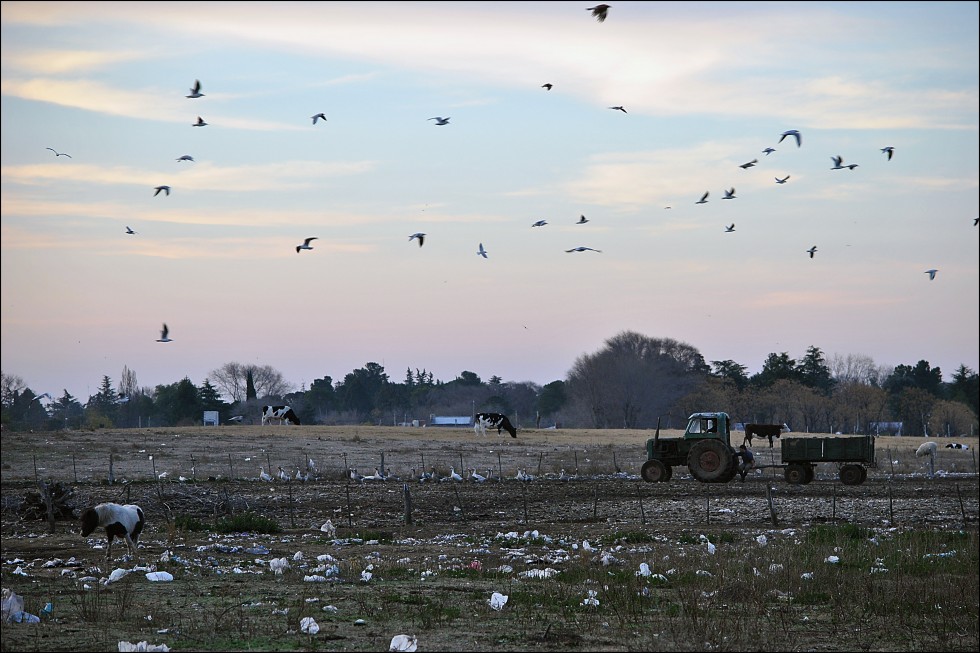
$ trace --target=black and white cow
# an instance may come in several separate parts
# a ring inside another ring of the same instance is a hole
[[[502,430],[506,430],[513,438],[517,438],[517,431],[505,414],[482,412],[475,415],[474,428],[475,432],[479,435],[487,435],[487,429],[497,429],[499,436]]]
[[[299,425],[300,421],[298,417],[289,405],[277,406],[273,406],[267,405],[262,407],[262,425],[264,426],[268,422],[272,420],[278,420],[281,426],[284,421],[289,424]]]

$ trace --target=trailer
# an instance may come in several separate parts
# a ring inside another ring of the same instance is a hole
[[[875,437],[870,435],[864,436],[832,437],[803,437],[785,438],[781,440],[781,459],[786,481],[792,484],[806,484],[812,481],[816,464],[822,462],[837,463],[839,467],[839,478],[844,485],[860,485],[866,480],[868,467],[876,467],[875,452]]]

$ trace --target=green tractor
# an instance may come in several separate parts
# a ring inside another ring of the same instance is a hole
[[[694,478],[703,483],[727,483],[735,477],[738,467],[736,452],[730,441],[730,420],[728,414],[723,412],[701,412],[690,415],[683,438],[660,438],[659,421],[654,438],[647,440],[647,459],[641,468],[641,477],[648,482],[666,482],[672,477],[672,467],[686,465]]]

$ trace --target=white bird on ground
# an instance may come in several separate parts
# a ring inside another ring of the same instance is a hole
[[[169,337],[169,328],[165,322],[162,327],[161,334],[160,338],[155,341],[160,342],[164,342],[164,343],[173,341]]]
[[[270,482],[273,480],[271,475],[265,472],[263,467],[260,467],[260,471],[259,478],[263,481]]]
[[[767,156],[773,152],[777,151],[774,148],[768,147],[763,150],[763,151]]]
[[[356,468],[351,468],[349,471],[349,478],[356,482],[363,482],[364,476],[357,472]]]
[[[735,190],[733,186],[730,190],[728,190],[724,191],[724,197],[721,199],[734,199],[735,197]]]
[[[461,481],[464,479],[455,471],[454,467],[451,467],[450,472],[449,479],[453,481]]]
[[[154,196],[157,196],[160,192],[164,192],[168,197],[170,193],[170,186],[166,185],[163,185],[155,187],[155,191]]]
[[[470,472],[469,477],[472,481],[480,483],[487,481],[486,477],[478,473],[475,469],[471,469]]]
[[[311,250],[314,248],[310,244],[311,240],[319,239],[316,237],[309,237],[304,239],[304,242],[300,245],[296,245],[296,252],[298,253],[302,250]]]
[[[137,233],[128,226],[126,226],[126,234],[130,235],[134,235]]]
[[[193,162],[194,158],[190,155],[182,155],[182,156],[176,159],[176,161],[180,162],[181,161],[189,161]]]
[[[576,224],[584,224],[590,221],[583,215],[580,215],[580,217]]]
[[[294,477],[296,481],[305,482],[309,480],[309,476],[303,473],[300,468],[297,467]]]
[[[201,88],[201,84],[199,80],[195,80],[194,84],[190,90],[190,94],[184,97],[191,98],[197,98],[202,97],[205,95],[200,92]]]
[[[700,200],[695,203],[698,204],[702,204],[707,203],[707,199],[709,195],[709,191],[706,191],[703,195]]]
[[[923,272],[929,275],[929,279],[934,281],[936,274],[939,271],[936,269],[930,269]]]
[[[591,248],[591,247],[579,246],[565,251],[566,253],[579,252],[592,251],[596,252],[601,253],[601,250]]]
[[[46,149],[50,150],[56,154],[56,157],[65,156],[69,158],[73,158],[69,155],[70,154],[57,152],[54,148],[48,147]]]
[[[806,250],[809,254],[810,258],[812,259],[817,250],[817,246],[812,246],[810,249]]]
[[[546,220],[539,220],[530,225],[533,227],[539,227],[544,226],[548,224]]]
[[[893,156],[894,150],[895,148],[891,146],[886,146],[888,147],[881,148],[881,152],[887,154],[887,160],[891,160]]]
[[[205,126],[209,123],[206,123],[199,115],[197,118],[197,122],[192,125],[197,127],[204,126]]]
[[[735,230],[735,225],[733,222],[732,224],[726,227],[725,230],[727,232],[734,232]]]
[[[316,124],[318,119],[323,119],[321,120],[327,121],[327,119],[324,113],[322,112],[321,112],[311,116],[312,122],[313,120],[312,124]]]
[[[423,245],[426,234],[421,232],[417,232],[409,236],[409,241],[414,239],[418,239],[419,243],[419,247],[422,247]]]
[[[446,125],[449,124],[450,117],[434,117],[427,120],[436,120],[436,126]]]
[[[801,145],[801,133],[797,130],[788,130],[783,132],[778,142],[782,142],[787,136],[791,136],[795,138],[799,148]]]
[[[777,177],[774,178],[777,184],[783,184],[787,182],[790,177],[790,175],[785,176],[787,177],[781,179]]]
[[[484,248],[483,244],[481,243],[480,242],[478,251],[476,253],[484,258],[487,258],[487,252]]]
[[[289,474],[285,472],[283,468],[280,465],[278,468],[278,478],[282,481],[289,482],[290,478]]]
[[[745,169],[752,167],[754,167],[758,162],[757,158],[752,160],[752,161],[742,164],[738,167]]]
[[[592,15],[595,17],[598,22],[602,22],[606,19],[608,10],[610,7],[610,5],[604,4],[600,4],[593,7],[586,8],[587,11],[592,11]]]

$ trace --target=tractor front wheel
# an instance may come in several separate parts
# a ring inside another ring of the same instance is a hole
[[[666,482],[670,477],[670,467],[666,466],[662,461],[655,459],[650,459],[644,463],[641,469],[641,476],[645,482]]]

